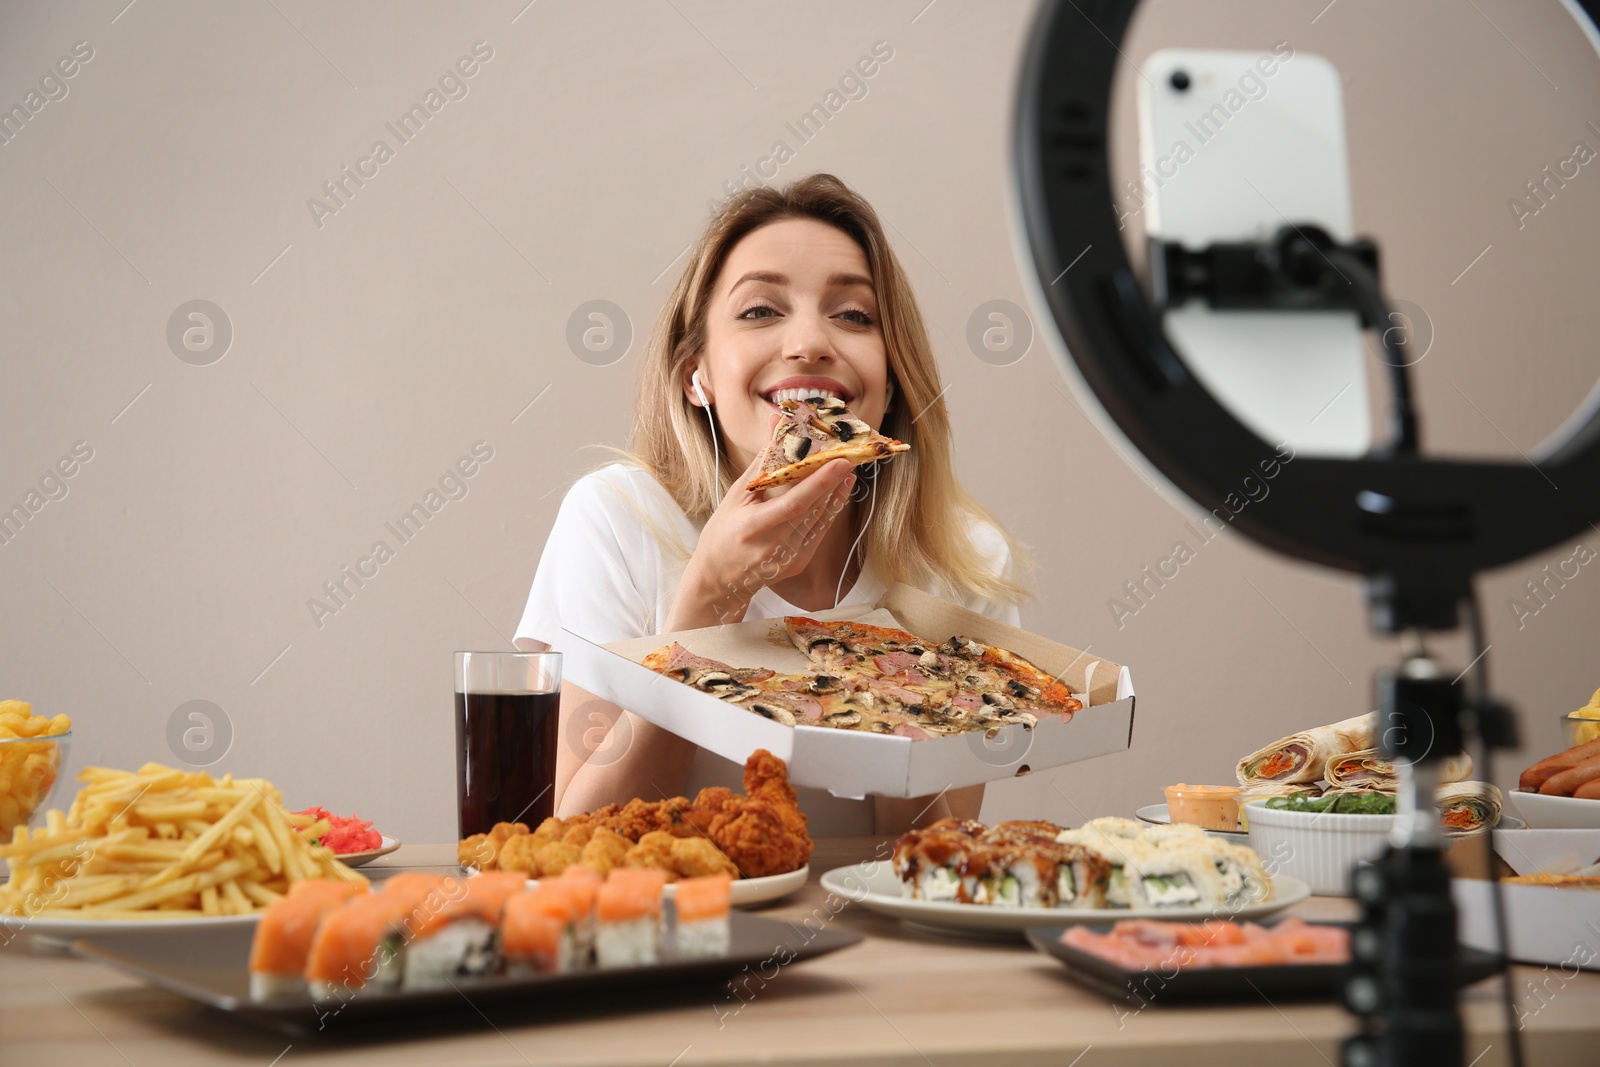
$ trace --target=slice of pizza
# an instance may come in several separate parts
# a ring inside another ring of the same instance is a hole
[[[876,706],[884,710],[901,712],[915,720],[927,719],[948,708],[956,692],[956,683],[950,672],[955,665],[914,634],[901,630],[848,621],[824,622],[792,615],[784,620],[790,641],[822,671],[838,676],[848,688],[871,695]]]
[[[937,646],[905,631],[851,622],[824,622],[802,617],[784,618],[790,641],[822,669],[839,674],[850,684],[896,703],[912,713],[933,713],[953,717],[969,727],[1019,720],[1031,726],[1039,713],[1068,717],[1082,706],[1068,687],[1019,655],[957,635]]]
[[[997,646],[987,646],[967,638],[955,636],[946,644],[951,650],[959,649],[962,657],[977,657],[963,682],[966,690],[987,706],[1002,711],[1017,710],[1061,716],[1065,720],[1083,705],[1071,693],[1070,688],[1023,657]]]
[[[695,655],[676,641],[650,652],[641,662],[643,666],[667,677],[724,700],[734,701],[759,694],[758,684],[776,675],[772,670],[764,668],[735,668],[717,661]]]
[[[834,459],[846,459],[854,466],[887,458],[910,449],[909,445],[879,434],[849,411],[843,400],[826,395],[800,400],[786,399],[779,404],[784,414],[774,428],[773,437],[762,457],[761,473],[746,486],[749,491],[757,491],[798,481]]]

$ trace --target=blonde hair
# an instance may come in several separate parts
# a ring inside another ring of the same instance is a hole
[[[877,466],[875,516],[863,538],[864,555],[885,582],[940,587],[948,594],[1015,603],[1032,594],[1011,576],[1030,573],[1030,557],[956,477],[950,449],[951,429],[931,345],[914,294],[871,206],[834,175],[819,173],[802,178],[781,190],[764,187],[743,190],[728,199],[708,222],[657,322],[641,367],[629,456],[653,475],[697,525],[721,503],[716,491],[741,473],[728,466],[726,451],[715,452],[705,412],[689,402],[682,385],[685,367],[703,353],[707,337],[707,305],[721,269],[734,246],[755,229],[788,218],[811,218],[832,225],[854,240],[865,256],[874,287],[894,397],[879,432],[911,444],[911,450]],[[972,541],[972,527],[980,521],[995,527],[1011,552],[1013,574],[998,574]],[[865,477],[858,481],[858,492],[869,483]]]

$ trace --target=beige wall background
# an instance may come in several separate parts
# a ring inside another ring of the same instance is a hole
[[[450,651],[506,647],[564,488],[603,457],[585,445],[622,443],[641,346],[709,203],[786,144],[777,182],[828,169],[858,187],[881,211],[931,320],[966,480],[1038,557],[1039,600],[1023,609],[1028,628],[1131,665],[1140,697],[1132,751],[991,787],[986,817],[1127,815],[1173,781],[1228,781],[1235,758],[1280,734],[1370,709],[1370,674],[1396,653],[1368,635],[1356,582],[1280,560],[1228,533],[1211,544],[1120,628],[1106,601],[1183,536],[1187,514],[1144,482],[1071,404],[1044,335],[1012,366],[983,363],[965,344],[967,319],[987,300],[1025,301],[1006,219],[1011,95],[1033,5],[952,0],[755,6],[725,1],[321,5],[293,0],[219,4],[113,0],[80,5],[10,3],[0,10],[0,105],[32,108],[0,150],[0,505],[43,503],[0,547],[0,692],[75,717],[77,766],[184,760],[275,780],[290,803],[357,812],[407,840],[446,840],[454,834]],[[1600,61],[1556,2],[1151,1],[1124,51],[1132,62],[1164,45],[1265,49],[1278,39],[1331,58],[1344,73],[1357,228],[1381,238],[1391,292],[1422,309],[1435,337],[1417,378],[1429,445],[1452,453],[1532,454],[1595,384],[1593,286],[1600,249],[1600,172],[1588,165],[1520,228],[1506,201],[1582,141],[1599,150]],[[1483,579],[1494,686],[1522,710],[1529,759],[1558,747],[1557,719],[1599,686],[1600,570],[1595,564],[1518,613],[1509,598],[1575,550],[1568,544]],[[622,308],[633,342],[581,359],[567,343],[569,318],[596,299]],[[331,614],[307,606],[382,539],[394,554]],[[216,731],[202,752],[181,743],[191,701],[209,701]],[[386,528],[433,490],[441,507],[406,544]],[[832,90],[843,105],[804,143],[788,128]],[[404,143],[388,129],[433,89],[438,110]],[[193,300],[211,301],[217,334],[180,339]],[[1120,107],[1117,166],[1133,172],[1132,108]],[[875,46],[893,51],[871,79],[839,83]],[[477,446],[473,476],[445,477]],[[1464,666],[1459,640],[1438,647]]]

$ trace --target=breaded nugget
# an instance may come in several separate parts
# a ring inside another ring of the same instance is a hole
[[[560,839],[562,843],[574,846],[580,850],[589,842],[600,827],[597,823],[585,822],[574,826],[570,825]]]
[[[624,856],[622,865],[631,868],[648,868],[661,870],[667,873],[670,881],[675,880],[676,872],[673,862],[673,845],[677,839],[670,833],[663,831],[655,831],[645,835]]]
[[[458,843],[458,861],[462,866],[475,867],[480,870],[498,870],[498,854],[505,842],[517,836],[528,835],[529,829],[524,823],[495,823],[488,834],[471,835]]]
[[[739,871],[729,858],[708,839],[700,837],[674,839],[671,848],[671,860],[676,876],[688,878],[719,874],[726,874],[735,879],[740,877]]]
[[[537,853],[541,846],[536,837],[530,834],[513,836],[500,849],[498,855],[498,870],[519,871],[536,878],[538,871]]]
[[[563,841],[547,844],[537,850],[538,877],[542,878],[558,876],[568,867],[580,861],[582,850],[580,846]]]
[[[583,847],[579,862],[604,876],[609,874],[613,867],[620,865],[625,857],[635,845],[625,837],[602,827],[596,830],[588,843]]]
[[[568,821],[553,816],[544,820],[533,832],[532,836],[540,846],[562,839],[570,826]]]
[[[497,853],[487,834],[475,834],[461,840],[458,845],[458,862],[461,866],[485,870],[496,870]]]

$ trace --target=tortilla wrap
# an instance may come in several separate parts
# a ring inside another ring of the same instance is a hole
[[[1292,784],[1314,782],[1324,778],[1325,765],[1331,759],[1369,748],[1374,744],[1377,714],[1374,712],[1288,736],[1241,759],[1236,770],[1237,779],[1243,787],[1265,782]],[[1270,761],[1282,764],[1271,773],[1262,773],[1261,766]]]
[[[1441,785],[1436,791],[1436,799],[1446,831],[1470,832],[1486,825],[1492,827],[1499,823],[1503,802],[1500,791],[1492,784],[1474,781],[1463,781],[1453,784]]]
[[[1394,764],[1380,757],[1378,748],[1368,748],[1329,759],[1325,768],[1325,777],[1332,787],[1371,790],[1389,793],[1396,792],[1398,779]],[[1473,773],[1474,764],[1470,755],[1462,753],[1445,761],[1441,768],[1440,783],[1445,784],[1464,781]]]
[[[1315,782],[1294,784],[1279,782],[1266,781],[1253,783],[1242,787],[1238,802],[1241,807],[1252,800],[1280,796],[1303,795],[1314,798],[1322,795],[1322,786]]]

